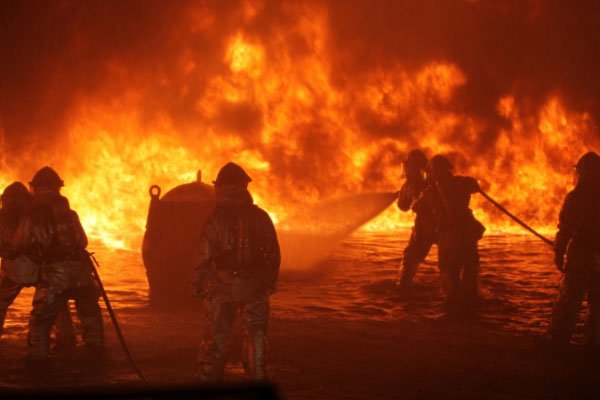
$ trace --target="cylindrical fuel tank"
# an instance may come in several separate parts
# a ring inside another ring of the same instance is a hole
[[[190,282],[192,273],[197,257],[197,246],[202,227],[206,219],[214,208],[216,203],[213,186],[201,182],[201,175],[199,171],[197,181],[178,186],[168,192],[161,198],[161,188],[155,185],[150,188],[150,203],[145,233],[142,248],[142,254],[150,290],[150,305],[157,307],[171,307],[181,311],[195,301],[191,294]]]

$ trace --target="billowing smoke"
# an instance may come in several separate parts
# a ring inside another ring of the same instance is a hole
[[[6,1],[0,3],[0,129],[5,171],[22,180],[43,164],[57,165],[76,188],[85,207],[99,209],[87,222],[101,230],[101,219],[118,220],[136,209],[135,226],[143,227],[144,192],[150,183],[172,184],[202,168],[211,179],[220,165],[231,159],[246,165],[255,179],[256,199],[268,205],[293,204],[349,192],[398,189],[401,176],[399,161],[411,147],[452,154],[458,170],[478,176],[494,193],[519,192],[520,196],[503,196],[524,215],[545,224],[554,218],[555,204],[566,191],[567,172],[579,154],[600,143],[596,126],[600,118],[600,48],[599,2],[555,1],[344,1],[108,1]],[[538,197],[543,193],[553,204],[542,208]],[[103,211],[110,200],[112,215]]]
[[[433,61],[447,61],[457,66],[467,77],[466,83],[455,96],[455,101],[446,109],[480,118],[485,125],[478,140],[480,149],[486,149],[502,127],[506,127],[511,122],[498,114],[498,102],[504,96],[512,94],[526,113],[536,114],[551,95],[559,95],[567,108],[590,113],[596,122],[600,116],[600,104],[597,100],[600,83],[599,71],[600,29],[596,17],[600,11],[600,4],[592,1],[573,2],[565,1],[434,1],[388,1],[371,2],[332,2],[329,8],[333,61],[344,72],[336,75],[340,86],[348,85],[357,74],[377,68],[389,67],[399,63],[410,69],[419,69]],[[388,131],[402,132],[404,119],[400,121]],[[383,128],[378,133],[388,133]]]

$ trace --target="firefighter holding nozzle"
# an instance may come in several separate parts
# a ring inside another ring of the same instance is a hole
[[[583,300],[587,293],[589,303],[588,320],[588,344],[596,351],[600,351],[600,158],[595,152],[590,152],[581,157],[575,168],[575,188],[566,196],[560,212],[558,230],[554,245],[556,267],[564,274],[561,284],[559,294],[553,308],[551,322],[547,332],[548,345],[561,349],[570,342]]]
[[[275,229],[269,215],[253,203],[253,199],[247,188],[251,179],[241,167],[233,163],[228,163],[220,170],[214,183],[217,206],[205,223],[199,245],[199,259],[193,275],[192,286],[195,294],[205,298],[206,325],[198,360],[198,379],[204,382],[221,379],[225,364],[226,348],[232,326],[238,313],[242,319],[244,335],[243,366],[248,377],[255,380],[265,380],[267,376],[267,324],[269,317],[269,297],[275,290],[280,264],[280,251]]]
[[[414,224],[408,244],[403,252],[402,263],[397,282],[401,293],[408,294],[419,266],[425,259],[435,241],[436,223],[432,208],[416,204],[417,200],[426,189],[425,171],[428,161],[426,155],[420,150],[416,149],[409,152],[407,157],[403,164],[406,180],[398,194],[397,203],[398,208],[405,212],[412,210],[415,214]]]

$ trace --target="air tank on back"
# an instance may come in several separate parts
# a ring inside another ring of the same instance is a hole
[[[195,301],[191,294],[190,284],[191,274],[196,262],[198,242],[202,227],[206,219],[216,205],[213,186],[201,182],[201,171],[198,171],[197,181],[181,185],[174,188],[161,197],[161,188],[154,184],[149,191],[151,197],[142,249],[142,255],[148,280],[150,292],[150,304],[154,307],[173,307],[178,310],[184,309]]]

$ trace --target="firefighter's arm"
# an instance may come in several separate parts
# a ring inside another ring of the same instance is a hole
[[[414,202],[412,209],[417,213],[423,212],[431,209],[432,198],[433,192],[432,193],[433,187],[429,186],[422,191]]]
[[[413,202],[414,198],[414,191],[410,182],[406,181],[403,185],[400,191],[398,192],[397,205],[398,208],[403,211],[409,211]]]
[[[25,253],[29,252],[35,242],[34,237],[33,230],[33,222],[30,217],[25,217],[20,220],[16,230],[12,238],[12,248],[16,251],[20,253]]]
[[[71,216],[73,223],[73,229],[75,233],[78,244],[82,249],[86,248],[88,244],[87,236],[78,216],[78,215],[75,211],[71,210]]]
[[[273,294],[276,290],[276,285],[281,263],[281,258],[280,249],[275,228],[269,216],[265,213],[266,245],[265,263],[266,273],[266,281],[268,294]]]
[[[10,258],[13,253],[13,246],[12,241],[14,233],[14,229],[11,229],[3,218],[0,218],[0,258]]]
[[[480,192],[481,190],[480,186],[476,178],[470,177],[460,176],[462,177],[456,177],[461,180],[462,184],[466,191],[470,194],[474,194]]]
[[[570,192],[565,199],[560,212],[559,217],[558,231],[554,242],[555,262],[556,267],[562,272],[564,269],[564,258],[568,245],[576,230],[578,225],[577,216],[577,207],[574,196]]]
[[[208,277],[213,266],[213,262],[211,240],[211,236],[215,232],[210,220],[205,223],[199,239],[197,249],[197,256],[192,274],[191,284],[192,288],[192,292],[195,296],[204,297],[207,295],[207,285]]]

